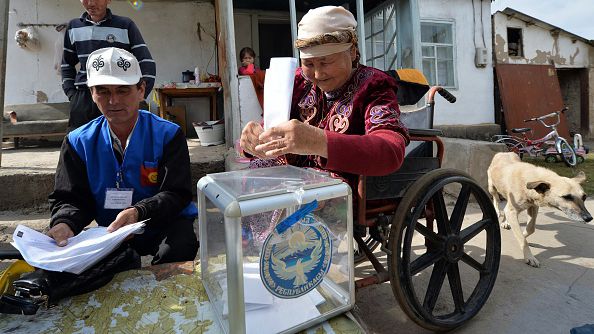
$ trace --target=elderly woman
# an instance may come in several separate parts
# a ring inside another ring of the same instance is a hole
[[[286,155],[288,163],[302,167],[312,167],[330,171],[345,179],[353,188],[356,184],[357,175],[385,175],[397,170],[402,163],[408,138],[407,130],[399,121],[400,113],[396,98],[396,81],[379,70],[359,64],[356,29],[357,23],[352,14],[342,7],[326,6],[311,10],[303,17],[298,26],[298,38],[295,43],[300,52],[301,66],[296,72],[291,111],[291,120],[265,131],[257,122],[249,122],[242,131],[240,143],[244,151],[262,159],[268,159]]]

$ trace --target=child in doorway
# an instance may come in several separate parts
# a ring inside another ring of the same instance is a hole
[[[249,75],[254,74],[258,69],[254,64],[255,59],[256,55],[253,49],[249,47],[245,47],[240,50],[240,58],[242,66],[239,69],[239,75]]]

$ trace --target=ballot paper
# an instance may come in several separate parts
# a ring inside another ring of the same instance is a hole
[[[264,128],[265,130],[289,120],[294,82],[295,72],[297,68],[297,59],[289,57],[274,57],[270,59],[270,67],[266,72],[264,87]]]
[[[115,231],[108,233],[106,227],[96,227],[88,229],[73,237],[69,238],[66,246],[59,247],[53,238],[22,225],[18,225],[13,234],[13,240],[11,244],[18,249],[26,262],[35,267],[47,270],[79,274],[86,270],[116,249],[129,235],[141,233],[146,221],[147,220],[124,226]]]
[[[258,263],[246,263],[243,267],[244,295],[245,308],[246,334],[254,333],[261,334],[281,332],[285,330],[316,318],[322,314],[316,308],[327,300],[315,289],[300,297],[291,299],[284,299],[273,296],[264,286],[261,280]],[[228,316],[228,303],[224,302],[223,315]],[[220,280],[221,289],[226,290],[227,286],[226,280]]]

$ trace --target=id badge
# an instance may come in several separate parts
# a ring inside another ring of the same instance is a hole
[[[104,207],[106,209],[124,209],[131,206],[132,202],[133,192],[134,190],[131,188],[107,188],[106,193]]]

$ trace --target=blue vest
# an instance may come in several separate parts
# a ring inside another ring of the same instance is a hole
[[[117,209],[104,209],[105,196],[107,188],[116,188],[116,179],[119,170],[123,176],[120,188],[134,188],[132,205],[143,199],[151,197],[159,192],[159,184],[151,185],[141,182],[141,165],[146,169],[157,168],[163,156],[163,149],[174,137],[179,127],[173,123],[162,119],[144,110],[139,110],[138,120],[132,133],[121,166],[116,158],[113,149],[108,123],[103,115],[68,134],[68,139],[73,149],[83,161],[86,167],[89,185],[95,200],[97,214],[96,219],[99,226],[108,226],[121,210]],[[180,212],[180,216],[191,217],[197,217],[197,208],[192,202]]]

